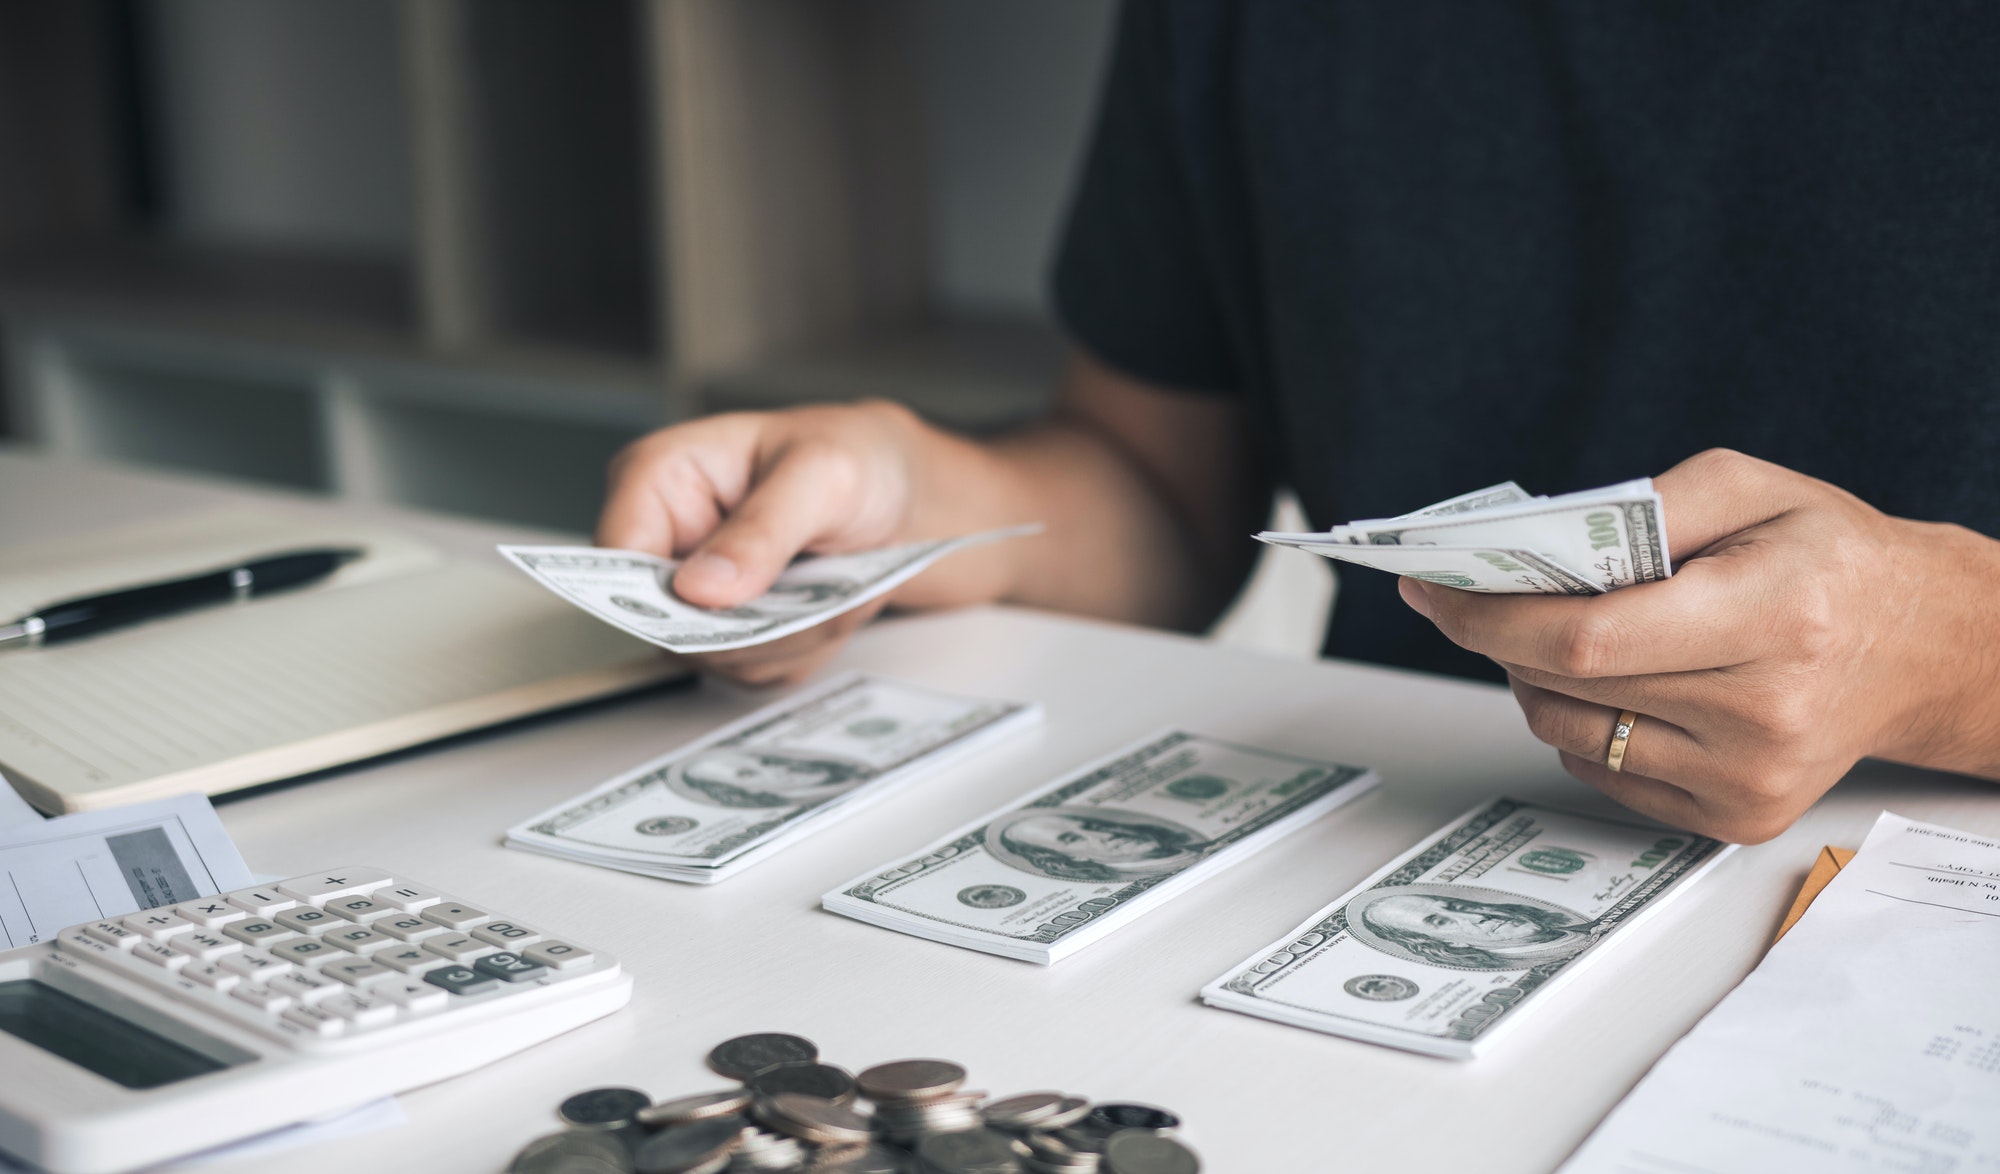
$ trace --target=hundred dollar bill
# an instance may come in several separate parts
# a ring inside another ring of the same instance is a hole
[[[1419,518],[1454,515],[1539,499],[1529,494],[1515,482],[1509,481],[1472,491],[1434,504],[1390,520],[1405,521]]]
[[[1502,798],[1482,804],[1200,991],[1207,1004],[1302,1027],[1449,1058],[1472,1057],[1529,1008],[1545,1004],[1584,967],[1713,867],[1733,847],[1689,833],[1602,819]]]
[[[1251,852],[1375,786],[1378,777],[1366,769],[1248,747],[1182,731],[1168,731],[1130,746],[935,842],[918,853],[862,875],[822,896],[826,910],[918,936],[1027,961],[1053,963],[1118,928]]]
[[[590,547],[500,545],[501,554],[552,592],[603,621],[676,653],[717,652],[764,643],[815,626],[892,590],[947,555],[968,547],[1039,532],[1040,525],[1025,525],[856,553],[800,559],[779,576],[769,592],[736,608],[702,609],[680,599],[669,586],[679,561],[635,551]]]
[[[1509,482],[1395,518],[1362,520],[1317,533],[1264,532],[1260,539],[1370,566],[1377,565],[1329,548],[1341,546],[1437,547],[1533,553],[1536,563],[1559,568],[1606,591],[1670,577],[1671,571],[1661,500],[1648,478],[1556,497],[1506,499],[1524,492]],[[1520,592],[1543,590],[1502,577],[1479,589]]]
[[[1493,593],[1523,593],[1589,595],[1602,593],[1605,588],[1531,550],[1452,546],[1369,546],[1300,542],[1281,542],[1265,537],[1273,544],[1290,546],[1336,560],[1466,590]]]
[[[773,705],[527,820],[507,832],[508,846],[626,871],[697,883],[719,882],[799,839],[882,798],[904,782],[1037,721],[1039,708],[1021,703],[960,696],[884,678],[849,674]]]

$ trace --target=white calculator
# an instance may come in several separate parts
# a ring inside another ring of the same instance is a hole
[[[0,1149],[61,1174],[101,1174],[148,1165],[296,1122],[328,1115],[479,1067],[616,1010],[630,999],[632,980],[610,956],[377,868],[349,867],[64,929],[51,941],[0,953]]]

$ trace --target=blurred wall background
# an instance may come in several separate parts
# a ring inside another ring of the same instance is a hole
[[[589,528],[609,454],[647,429],[703,412],[887,394],[950,426],[986,433],[1031,417],[1047,403],[1062,349],[1046,309],[1044,275],[1093,108],[1113,12],[1108,0],[80,0],[0,6],[0,420],[14,440],[72,456],[134,461],[318,492],[572,530]],[[1268,605],[1224,625],[1235,640],[1289,651],[1312,647],[1328,583],[1313,559],[1300,561]]]

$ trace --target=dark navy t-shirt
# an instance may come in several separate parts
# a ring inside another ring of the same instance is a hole
[[[1096,130],[1054,273],[1057,313],[1078,343],[1118,370],[1173,388],[1245,398],[1277,482],[1295,488],[1315,525],[1397,513],[1504,478],[1551,495],[1659,472],[1705,447],[1730,446],[1835,483],[1888,512],[2000,533],[2000,6],[1978,0],[1737,0],[1711,3],[1628,0],[1136,0],[1126,8]],[[1494,676],[1493,666],[1454,647],[1398,601],[1389,575],[1346,572],[1327,652],[1437,671]]]

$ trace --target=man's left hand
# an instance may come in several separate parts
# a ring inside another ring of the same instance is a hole
[[[1863,756],[1997,777],[2000,768],[2000,543],[1960,527],[1892,518],[1832,485],[1735,452],[1714,449],[1656,477],[1678,571],[1671,578],[1594,597],[1484,595],[1403,578],[1402,597],[1457,643],[1503,665],[1534,735],[1557,749],[1567,771],[1629,807],[1689,830],[1739,842],[1762,842],[1784,830]],[[1622,772],[1605,765],[1619,711],[1641,714],[1629,737]]]

